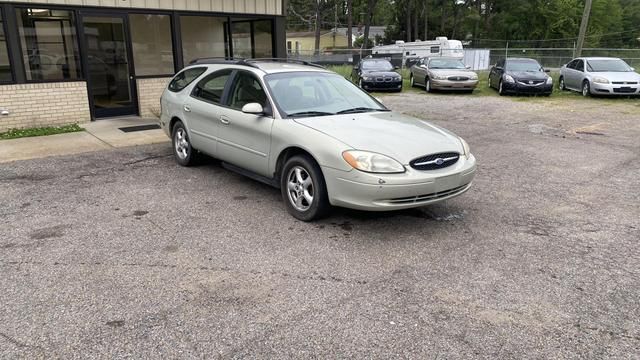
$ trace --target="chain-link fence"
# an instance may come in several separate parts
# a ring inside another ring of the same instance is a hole
[[[499,48],[479,49],[465,48],[464,53],[465,64],[475,70],[487,70],[500,59],[507,57],[520,57],[537,59],[545,68],[556,69],[569,62],[575,55],[575,48]],[[412,53],[406,54],[401,51],[389,54],[380,54],[370,49],[333,49],[329,50],[323,50],[316,54],[313,50],[292,52],[287,56],[292,59],[308,61],[326,65],[351,65],[368,56],[389,58],[395,66],[409,67],[419,58],[425,56],[440,56],[440,53],[431,54],[425,53],[420,54]],[[590,48],[584,49],[581,56],[616,57],[625,60],[630,66],[640,69],[640,49],[623,49]],[[446,49],[440,49],[441,52],[446,52]]]

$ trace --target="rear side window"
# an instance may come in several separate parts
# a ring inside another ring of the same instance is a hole
[[[206,67],[199,67],[195,68],[190,68],[183,71],[176,75],[169,84],[168,88],[170,91],[177,92],[181,91],[203,73],[206,71]]]
[[[222,102],[225,88],[232,71],[231,69],[226,69],[208,75],[201,80],[193,89],[192,96],[197,98],[203,100],[217,104],[221,104]]]

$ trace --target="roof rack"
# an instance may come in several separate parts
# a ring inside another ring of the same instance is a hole
[[[205,64],[226,64],[243,65],[258,68],[255,64],[250,63],[243,58],[216,57],[208,57],[204,58],[198,58],[191,61],[188,65]]]
[[[263,61],[265,62],[269,61],[274,62],[281,62],[311,66],[321,68],[325,68],[325,67],[319,64],[303,60],[292,59],[286,58],[254,58],[252,59],[246,59],[246,62],[259,62]]]

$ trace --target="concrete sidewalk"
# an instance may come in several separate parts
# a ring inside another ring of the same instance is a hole
[[[158,123],[157,119],[134,117],[120,118],[94,121],[83,126],[87,131],[81,132],[5,140],[0,140],[0,163],[13,161],[97,151],[113,148],[167,142],[170,140],[161,129],[157,129],[131,132],[124,132],[119,128],[144,125],[153,125]]]

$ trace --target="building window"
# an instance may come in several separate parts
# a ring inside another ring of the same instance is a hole
[[[4,31],[4,25],[3,21],[2,14],[0,11],[0,82],[12,82],[12,75],[9,61],[7,45],[5,36]]]
[[[29,8],[25,9],[17,8],[16,12],[23,58],[27,80],[46,81],[77,79],[81,78],[77,39],[73,12],[64,10],[41,9]]]
[[[184,64],[187,65],[192,61],[199,58],[214,57],[228,57],[228,46],[226,30],[226,18],[222,18],[198,16],[180,16],[180,22]]]
[[[130,29],[132,43],[135,72],[137,76],[165,75],[174,73],[174,63],[172,42],[170,17],[167,15],[131,14],[129,17]]]
[[[260,58],[263,57],[268,58],[273,57],[272,32],[272,20],[260,20],[254,22],[254,33],[255,55],[256,58]]]
[[[235,21],[232,23],[232,27],[231,32],[232,32],[233,48],[233,56],[237,58],[253,58],[252,50],[251,27],[251,22],[247,21]]]

